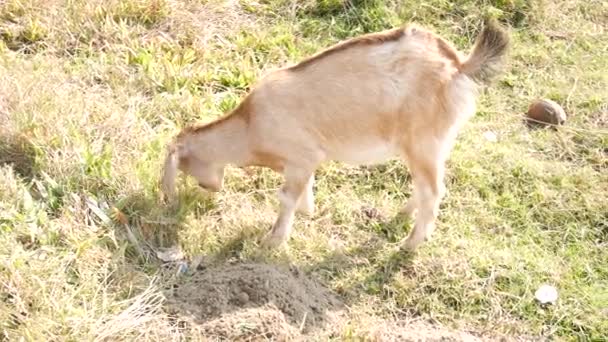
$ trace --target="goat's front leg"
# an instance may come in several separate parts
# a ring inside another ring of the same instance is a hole
[[[274,248],[279,246],[287,241],[291,232],[293,224],[295,211],[298,206],[298,201],[306,190],[311,178],[312,173],[299,168],[290,167],[285,169],[285,182],[281,189],[278,191],[278,195],[280,203],[280,210],[279,215],[271,230],[263,239],[262,246],[269,248]]]

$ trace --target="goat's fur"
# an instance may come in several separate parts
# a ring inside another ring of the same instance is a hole
[[[314,172],[322,162],[332,160],[355,164],[379,163],[393,157],[401,157],[410,170],[413,180],[413,194],[403,210],[410,215],[417,211],[414,228],[404,243],[406,248],[413,249],[430,236],[434,228],[440,202],[444,194],[444,165],[460,128],[475,112],[478,85],[486,84],[498,72],[509,43],[508,35],[495,22],[488,22],[478,37],[471,54],[465,57],[439,36],[414,25],[358,37],[336,45],[295,65],[274,71],[265,76],[236,109],[226,116],[210,124],[184,128],[169,146],[162,182],[163,193],[172,198],[177,168],[196,178],[203,188],[217,191],[222,187],[223,172],[225,165],[269,167],[285,176],[285,182],[279,192],[280,212],[264,243],[269,246],[279,245],[288,239],[296,210],[311,214],[314,209],[313,190]]]

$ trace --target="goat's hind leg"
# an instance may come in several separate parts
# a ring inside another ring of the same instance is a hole
[[[414,188],[410,197],[406,203],[406,204],[399,212],[399,214],[407,216],[409,218],[414,218],[414,216],[417,210],[418,206],[416,193]],[[411,168],[409,164],[406,156],[402,156],[403,162],[407,169],[411,174]]]
[[[315,209],[314,204],[314,195],[313,191],[314,179],[314,174],[309,177],[303,192],[298,200],[297,207],[296,211],[299,213],[310,216],[314,214]]]
[[[443,182],[445,157],[442,152],[442,147],[440,143],[433,139],[429,139],[428,143],[422,143],[415,148],[408,149],[408,158],[410,162],[410,168],[412,175],[414,187],[413,194],[404,210],[418,210],[416,217],[413,230],[404,242],[404,247],[408,250],[413,251],[422,243],[430,238],[435,228],[435,222],[438,215],[439,205],[445,193],[445,186]]]

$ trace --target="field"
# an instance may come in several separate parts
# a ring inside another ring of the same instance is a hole
[[[235,340],[403,340],[426,339],[469,340],[608,340],[608,8],[605,1],[445,0],[409,1],[387,0],[222,0],[0,0],[0,341]],[[397,160],[368,168],[329,163],[316,173],[316,214],[312,217],[297,216],[293,235],[286,248],[268,252],[259,246],[259,240],[270,227],[278,209],[276,193],[282,178],[268,169],[227,169],[225,190],[208,195],[187,178],[179,181],[179,206],[171,207],[158,202],[158,183],[166,142],[185,125],[216,118],[233,108],[266,71],[295,62],[338,41],[413,21],[440,33],[463,51],[469,51],[485,17],[495,17],[507,27],[513,40],[507,67],[494,84],[481,92],[477,114],[465,127],[447,165],[448,193],[441,206],[437,230],[432,240],[410,255],[397,247],[412,227],[410,221],[395,215],[411,193],[409,173]],[[532,100],[543,97],[561,103],[569,116],[565,126],[530,130],[521,120]],[[555,286],[560,296],[554,305],[539,305],[533,294],[542,283]],[[157,251],[177,246],[184,255],[167,254],[175,260],[160,261]]]

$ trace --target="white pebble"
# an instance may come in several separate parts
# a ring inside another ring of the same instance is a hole
[[[487,131],[483,133],[483,137],[487,140],[491,142],[497,142],[497,136],[494,132],[490,131]]]
[[[551,303],[555,303],[558,297],[558,293],[555,287],[548,285],[541,285],[543,286],[539,287],[535,293],[535,298],[542,304]]]

